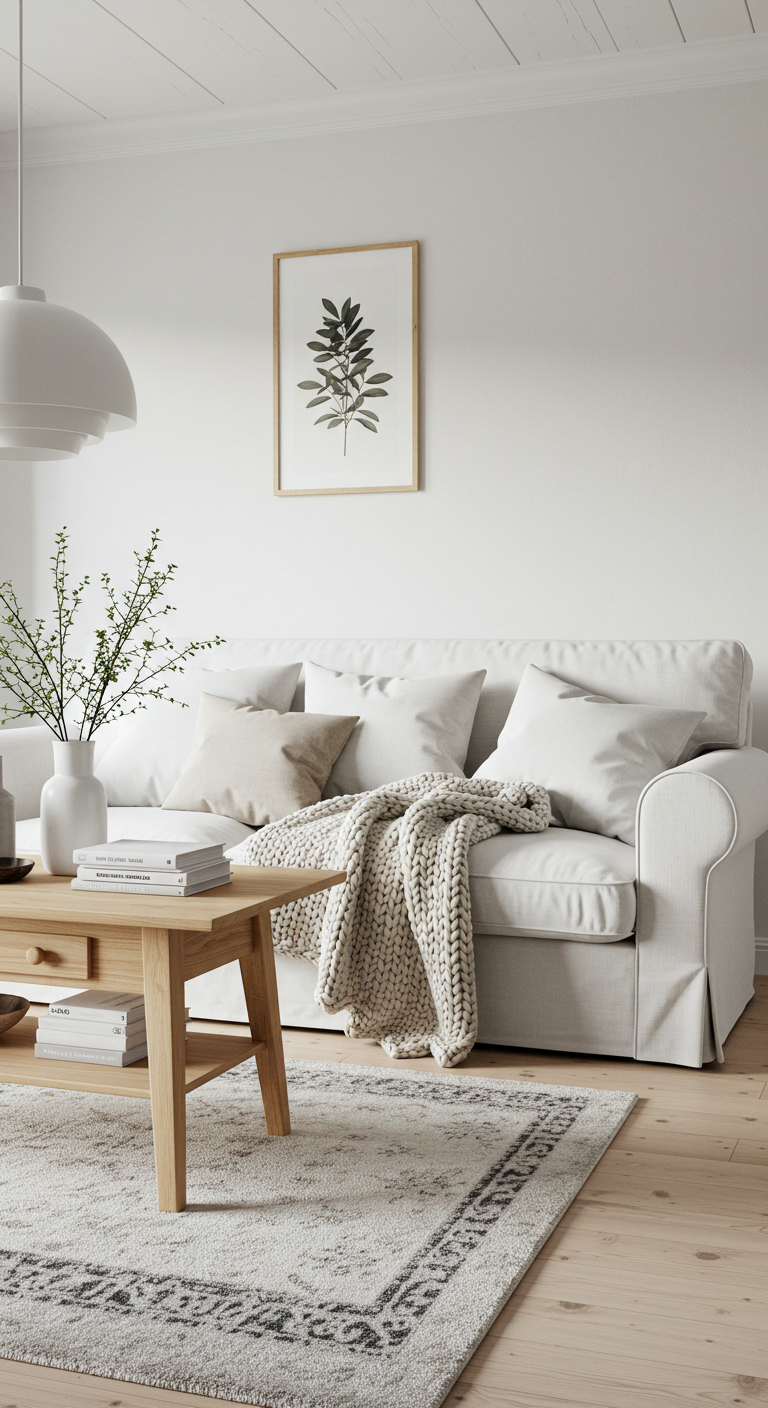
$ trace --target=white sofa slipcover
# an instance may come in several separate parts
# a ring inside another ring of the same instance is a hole
[[[542,833],[523,834],[501,833],[470,848],[469,865],[472,922],[475,935],[530,936],[596,943],[614,942],[632,935],[635,924],[635,850],[621,841],[576,830],[550,828]]]
[[[487,670],[465,767],[469,775],[492,752],[527,661],[584,687],[621,700],[706,710],[681,764],[652,781],[638,804],[637,854],[620,841],[554,828],[539,837],[501,835],[472,849],[470,865],[481,1041],[616,1055],[695,1066],[722,1055],[722,1042],[753,992],[754,940],[752,889],[755,838],[768,827],[768,755],[749,745],[751,661],[740,642],[556,642],[454,640],[233,640],[210,654],[215,669],[311,660],[338,670],[402,676]],[[49,734],[38,728],[0,733],[6,784],[17,796],[20,817],[34,818],[41,785],[53,768]],[[316,970],[308,963],[277,955],[281,1008],[284,1024],[341,1029],[344,1015],[326,1016],[312,1002]],[[110,808],[110,835],[157,835],[161,817],[174,818],[176,837],[226,839],[221,829],[241,824],[201,814],[163,813],[154,808]],[[187,988],[194,1015],[243,1020],[244,1010],[236,966],[192,981]],[[21,822],[18,853],[34,850],[34,824]],[[301,680],[291,708],[304,706]]]

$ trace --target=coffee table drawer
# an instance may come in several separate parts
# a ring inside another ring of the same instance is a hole
[[[0,930],[0,972],[22,976],[33,980],[53,977],[57,979],[79,981],[88,980],[91,975],[91,939],[83,934],[36,934],[32,932]]]

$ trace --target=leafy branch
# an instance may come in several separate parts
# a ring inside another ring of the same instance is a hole
[[[307,403],[307,409],[332,401],[332,409],[317,418],[315,425],[326,422],[329,430],[344,425],[344,457],[346,453],[348,427],[354,421],[376,434],[379,417],[365,404],[369,399],[388,396],[381,384],[392,379],[391,375],[383,372],[366,375],[373,365],[372,346],[367,344],[375,329],[359,327],[364,319],[359,314],[360,303],[353,305],[348,297],[339,312],[329,299],[323,298],[322,303],[327,312],[323,317],[323,328],[317,329],[317,336],[323,338],[325,342],[311,341],[306,344],[316,354],[313,359],[324,381],[305,380],[298,383],[300,389],[320,392]]]
[[[106,571],[99,578],[106,600],[107,625],[97,630],[94,655],[87,660],[69,654],[67,648],[73,624],[90,581],[88,576],[70,589],[66,564],[68,536],[64,528],[55,535],[55,552],[51,559],[55,603],[52,628],[43,619],[25,620],[11,582],[0,583],[0,625],[8,631],[0,635],[0,685],[15,702],[0,706],[1,723],[26,716],[39,718],[62,741],[69,739],[68,723],[79,704],[80,719],[75,724],[78,739],[90,739],[98,727],[146,707],[146,699],[162,699],[176,704],[162,675],[183,671],[185,662],[202,650],[222,643],[218,636],[209,641],[194,642],[179,650],[162,631],[159,624],[174,608],[169,603],[159,604],[166,588],[174,579],[175,563],[161,569],[156,564],[160,531],[154,530],[145,553],[134,552],[137,574],[126,590],[118,593]]]

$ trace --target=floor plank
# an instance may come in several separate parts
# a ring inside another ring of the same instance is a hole
[[[583,1199],[572,1205],[539,1254],[539,1259],[556,1258],[564,1261],[580,1255],[604,1263],[608,1257],[615,1266],[617,1257],[625,1261],[628,1276],[638,1270],[655,1269],[660,1279],[673,1267],[673,1274],[695,1274],[697,1278],[709,1277],[713,1270],[710,1263],[718,1261],[717,1275],[741,1284],[746,1282],[767,1297],[766,1262],[768,1231],[764,1217],[744,1218],[710,1215],[704,1221],[700,1214],[678,1209],[671,1218],[668,1209],[639,1211],[605,1203],[595,1204]]]
[[[623,1151],[642,1153],[667,1154],[685,1157],[697,1157],[728,1162],[733,1156],[738,1141],[722,1139],[712,1136],[689,1134],[674,1134],[670,1132],[651,1130],[647,1132],[622,1130],[615,1142],[617,1147]]]
[[[477,1047],[456,1074],[638,1092],[638,1105],[502,1311],[446,1399],[443,1408],[728,1408],[768,1404],[768,1351],[764,1329],[768,1313],[768,1178],[768,977],[756,979],[756,994],[725,1045],[725,1063],[696,1070],[569,1054]],[[197,1408],[224,1401],[0,1360],[0,1408]],[[385,1066],[391,1064],[375,1042],[349,1041],[341,1034],[285,1030],[286,1055],[293,1058]],[[193,1030],[247,1032],[236,1024],[194,1022]],[[401,1063],[405,1068],[439,1071],[431,1057]]]
[[[563,1298],[525,1297],[519,1302],[500,1335],[488,1334],[464,1371],[465,1379],[487,1369],[502,1370],[516,1358],[519,1350],[539,1343],[543,1359],[552,1343],[575,1350],[583,1349],[586,1335],[595,1343],[609,1346],[613,1357],[620,1356],[629,1367],[632,1360],[645,1361],[652,1341],[654,1362],[675,1368],[706,1369],[759,1376],[765,1365],[764,1339],[751,1328],[728,1320],[718,1324],[667,1316],[647,1310],[620,1311],[608,1303],[605,1294],[598,1302]]]
[[[766,1380],[757,1385],[748,1376],[718,1377],[717,1385],[708,1375],[705,1389],[699,1392],[694,1384],[686,1392],[637,1380],[630,1381],[599,1378],[602,1365],[597,1365],[594,1372],[579,1373],[578,1378],[567,1370],[559,1374],[552,1369],[524,1376],[517,1365],[513,1382],[502,1387],[474,1384],[461,1380],[444,1401],[444,1408],[693,1408],[731,1408],[735,1404],[758,1405],[768,1402],[765,1392]]]
[[[730,1161],[764,1165],[768,1164],[768,1141],[762,1141],[746,1138],[737,1139]]]
[[[578,1258],[536,1262],[535,1274],[529,1273],[488,1333],[504,1337],[509,1320],[530,1300],[557,1298],[563,1306],[604,1304],[607,1297],[613,1310],[629,1317],[636,1313],[661,1314],[670,1320],[689,1321],[702,1326],[734,1323],[760,1338],[764,1332],[768,1310],[768,1294],[734,1297],[734,1290],[750,1289],[717,1277],[716,1267],[708,1278],[669,1274],[669,1268],[662,1278],[654,1268],[642,1273],[633,1266],[629,1275],[623,1259],[612,1266],[605,1259],[598,1269]]]
[[[633,1360],[584,1343],[578,1348],[552,1339],[543,1354],[540,1342],[520,1346],[506,1361],[467,1367],[445,1402],[445,1408],[510,1408],[543,1408],[543,1404],[561,1408],[646,1408],[690,1408],[695,1405],[724,1408],[743,1402],[748,1408],[768,1402],[768,1379],[760,1375],[657,1362],[653,1357],[653,1340],[648,1344],[644,1360]]]
[[[698,1105],[692,1101],[675,1103],[666,1099],[641,1097],[622,1129],[622,1133],[630,1130],[636,1132],[711,1137],[713,1108],[705,1109],[703,1097]],[[768,1112],[758,1103],[751,1101],[747,1104],[730,1100],[721,1109],[719,1100],[713,1109],[717,1116],[717,1137],[725,1140],[758,1139],[768,1135]]]
[[[137,1384],[0,1359],[0,1408],[210,1408],[215,1402],[216,1408],[243,1408],[224,1400],[170,1390],[161,1390]]]
[[[647,1154],[609,1148],[577,1197],[576,1204],[589,1200],[643,1211],[660,1203],[672,1214],[681,1205],[688,1211],[705,1216],[713,1212],[742,1216],[752,1210],[768,1218],[768,1181],[762,1169],[754,1165],[682,1156]]]

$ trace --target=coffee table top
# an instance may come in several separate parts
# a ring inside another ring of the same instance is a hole
[[[46,921],[86,928],[89,923],[215,933],[236,918],[247,918],[332,887],[344,881],[346,872],[293,867],[232,866],[232,883],[189,897],[94,891],[76,891],[71,888],[71,878],[46,874],[39,857],[35,857],[35,868],[25,880],[0,886],[0,922],[11,920]]]

